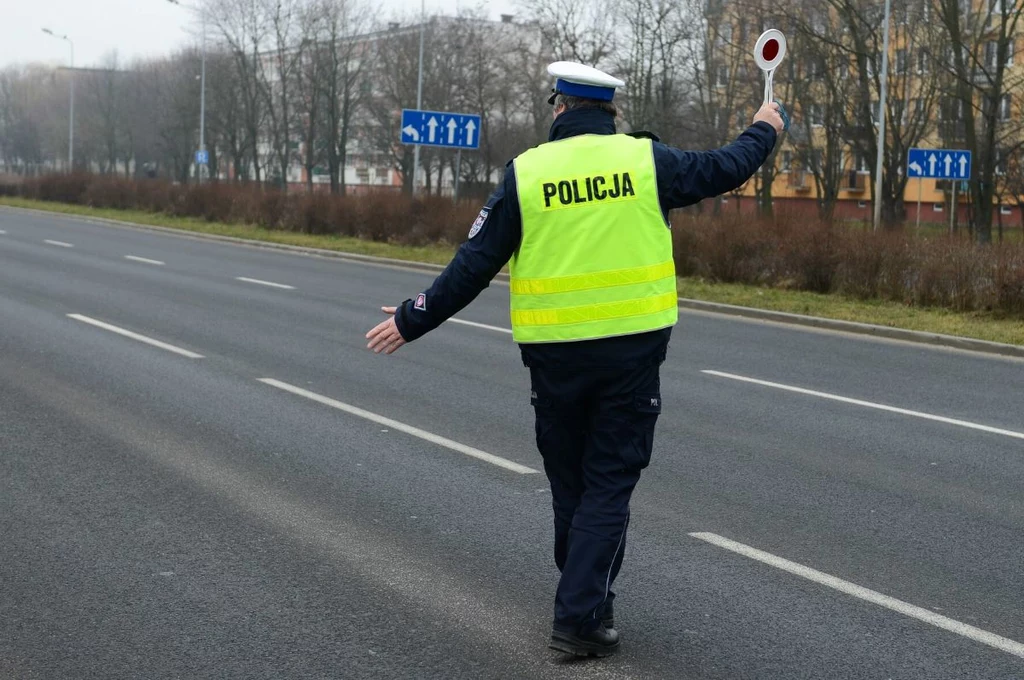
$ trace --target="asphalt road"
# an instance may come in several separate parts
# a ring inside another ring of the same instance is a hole
[[[451,323],[388,358],[367,353],[363,334],[381,318],[377,308],[413,296],[430,282],[429,274],[99,225],[71,219],[3,209],[0,213],[0,678],[40,678],[1024,678],[1024,361],[698,313],[683,313],[662,376],[664,405],[652,464],[637,489],[616,614],[624,646],[614,659],[570,662],[546,649],[557,573],[550,557],[550,499],[533,441],[528,375],[507,330],[507,289],[496,284],[459,316],[475,325]]]

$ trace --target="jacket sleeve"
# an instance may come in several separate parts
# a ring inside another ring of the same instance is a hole
[[[403,303],[396,312],[396,324],[403,338],[410,342],[431,331],[472,302],[509,260],[520,244],[522,229],[513,167],[509,164],[503,181],[485,204],[470,229],[468,240],[462,244],[453,259],[428,289]]]
[[[695,204],[704,199],[720,195],[738,187],[751,178],[772,153],[777,136],[773,127],[763,122],[758,122],[750,127],[731,144],[716,150],[696,152],[677,149],[657,142],[653,142],[659,194],[663,210],[667,211]]]

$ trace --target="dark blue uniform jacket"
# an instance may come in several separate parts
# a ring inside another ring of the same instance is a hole
[[[509,164],[503,181],[487,202],[477,221],[482,223],[476,234],[462,245],[449,265],[417,300],[408,300],[399,307],[396,316],[397,327],[405,340],[412,341],[431,331],[470,303],[511,258],[520,243],[522,231],[514,167]],[[748,180],[767,159],[776,143],[776,131],[766,123],[758,123],[748,128],[733,144],[717,150],[698,152],[683,151],[655,141],[653,147],[660,203],[664,213],[731,191]],[[521,344],[524,363],[528,366],[605,367],[629,368],[664,361],[671,329],[621,337],[566,343]],[[608,113],[595,109],[578,109],[561,114],[550,127],[549,140],[554,141],[582,134],[615,134],[614,118]]]

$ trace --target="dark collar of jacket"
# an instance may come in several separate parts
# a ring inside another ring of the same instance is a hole
[[[583,134],[615,134],[615,119],[611,114],[599,109],[588,109],[584,108],[564,112],[555,119],[550,127],[548,141],[556,141]]]

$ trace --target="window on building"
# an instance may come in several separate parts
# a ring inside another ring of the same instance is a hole
[[[823,150],[819,149],[814,149],[811,154],[810,159],[810,169],[816,173],[820,173],[823,167]]]
[[[944,210],[944,204],[942,203],[933,203],[933,212],[943,212]]]
[[[808,108],[808,119],[812,126],[819,127],[824,125],[824,114],[822,105],[816,103],[814,104],[810,104]]]
[[[858,151],[855,156],[856,170],[862,173],[869,173],[869,160],[867,154],[862,151]]]
[[[929,73],[931,56],[928,51],[923,49],[917,53],[916,64],[917,62],[916,70],[918,74],[925,74]]]
[[[963,100],[955,97],[947,97],[940,108],[939,115],[939,120],[945,122],[951,122],[963,120],[964,115]]]
[[[1000,208],[1000,214],[1004,216],[1008,216],[1012,214],[1012,208],[1009,206],[1001,205]]]
[[[998,67],[998,57],[1000,44],[999,41],[989,41],[985,43],[985,65],[987,69],[994,70]],[[1009,40],[1005,43],[1006,53],[1005,65],[1010,67],[1013,63],[1013,41]]]
[[[720,46],[732,43],[732,25],[727,23],[720,25],[716,39],[716,44]]]
[[[998,176],[1005,176],[1007,173],[1008,155],[1005,149],[997,148],[995,151],[995,157],[993,165],[994,167],[994,173]]]
[[[896,49],[894,64],[894,72],[897,74],[904,74],[907,72],[908,60],[908,54],[905,48]]]
[[[812,10],[809,23],[812,30],[818,35],[824,35],[827,29],[827,18],[825,12],[821,10]]]
[[[892,102],[892,106],[894,115],[893,118],[902,124],[906,124],[908,121],[908,112],[910,109],[907,102],[901,99],[894,99]]]
[[[915,98],[913,101],[913,118],[918,121],[924,120],[926,116],[925,107],[925,102],[923,98]]]
[[[792,164],[792,151],[784,150],[781,155],[780,166],[779,171],[785,173],[790,172]]]
[[[1008,94],[1004,94],[1000,99],[998,117],[1001,122],[1005,122],[1011,120],[1012,104],[1012,95]]]
[[[716,80],[716,85],[719,87],[727,87],[729,80],[729,70],[728,66],[723,65],[718,67],[717,71]]]

